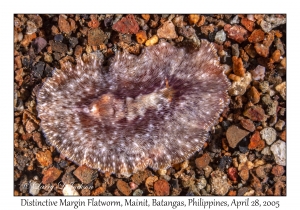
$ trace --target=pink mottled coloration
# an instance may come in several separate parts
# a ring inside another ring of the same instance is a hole
[[[227,93],[229,82],[221,67],[214,46],[205,40],[202,41],[200,49],[192,53],[183,48],[177,48],[166,42],[162,41],[157,45],[145,48],[141,55],[137,56],[124,52],[118,52],[110,62],[107,71],[102,65],[102,61],[92,57],[88,63],[79,60],[77,66],[73,67],[68,63],[65,70],[56,70],[51,78],[46,81],[40,90],[37,99],[38,103],[37,107],[43,130],[48,141],[59,150],[67,158],[81,165],[85,164],[90,167],[99,169],[104,172],[119,173],[127,176],[149,166],[154,169],[166,168],[175,163],[181,162],[202,148],[212,126],[217,122],[219,115],[228,104],[229,100]]]

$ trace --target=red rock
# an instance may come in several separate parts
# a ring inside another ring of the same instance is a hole
[[[53,163],[52,160],[52,155],[50,151],[48,150],[47,150],[43,152],[41,151],[36,154],[36,158],[41,165],[45,167],[49,166]]]
[[[91,28],[98,28],[100,25],[99,21],[96,19],[94,19],[88,22],[88,26]]]
[[[249,146],[248,144],[248,149],[252,150],[256,149],[254,150],[261,151],[265,146],[265,141],[261,139],[259,131],[256,131],[251,138],[250,141]]]
[[[196,159],[195,162],[196,166],[198,169],[202,169],[204,168],[210,163],[211,159],[208,153],[204,153],[201,157]]]
[[[85,165],[81,165],[83,166],[79,166],[73,173],[83,184],[88,184],[92,182],[92,181],[98,177],[98,175],[97,171],[90,168]]]
[[[254,121],[252,121],[249,119],[242,119],[240,122],[240,123],[242,126],[242,127],[251,132],[253,132],[255,130],[255,126],[253,122]]]
[[[248,33],[246,29],[241,26],[237,25],[233,25],[227,24],[224,26],[224,30],[229,38],[234,40],[238,42],[238,43],[242,43],[244,41],[248,38]]]
[[[58,28],[59,26],[60,31],[65,33],[68,34],[71,32],[71,28],[70,24],[63,15],[59,15],[58,24]]]
[[[132,191],[128,184],[128,183],[125,182],[119,179],[116,184],[117,187],[119,191],[123,194],[127,196],[131,194]]]
[[[166,196],[170,194],[170,188],[169,184],[166,180],[162,179],[157,181],[154,184],[154,192],[156,196]]]
[[[284,167],[280,165],[277,165],[273,167],[271,173],[275,176],[282,176],[285,172]]]
[[[139,29],[139,26],[134,16],[134,15],[131,14],[124,17],[113,25],[112,28],[114,30],[123,33],[127,33],[134,34],[138,33]]]
[[[233,67],[233,71],[235,75],[242,77],[244,77],[246,70],[243,65],[243,63],[242,59],[237,57],[238,56],[232,56]]]
[[[88,31],[88,45],[93,46],[97,46],[103,44],[103,43],[107,38],[106,34],[101,30],[97,28],[96,29],[92,29]]]
[[[253,106],[249,108],[244,111],[243,115],[249,118],[250,120],[255,121],[263,121],[264,119],[265,113],[263,109],[261,107],[257,106]]]
[[[238,172],[237,168],[233,167],[230,167],[228,170],[228,175],[229,179],[235,182],[238,180]]]
[[[174,26],[173,22],[169,21],[165,21],[167,22],[164,22],[162,26],[157,30],[157,34],[159,38],[174,39],[178,37],[175,30],[175,26]]]
[[[252,86],[248,92],[248,96],[250,101],[254,104],[258,103],[260,100],[260,94],[257,89],[253,86]]]
[[[252,32],[255,26],[255,23],[247,18],[243,18],[241,19],[241,23],[248,31]]]
[[[274,40],[274,34],[274,33],[272,32],[268,33],[268,34],[261,45],[261,43],[255,43],[254,47],[257,53],[263,57],[267,57],[269,53],[269,48]]]
[[[249,41],[249,42],[253,43],[257,43],[264,40],[265,36],[264,30],[263,32],[261,29],[257,29],[253,31],[248,39]]]
[[[44,175],[42,181],[43,184],[49,184],[53,182],[58,179],[62,172],[63,171],[61,171],[58,169],[54,167],[52,167],[48,169],[43,173]]]
[[[229,127],[226,132],[226,137],[228,141],[229,145],[231,148],[235,148],[238,143],[246,136],[250,133],[249,132],[245,130],[241,129],[238,127],[234,125],[233,125]]]
[[[146,32],[141,30],[142,31],[140,31],[136,34],[136,38],[138,43],[141,44],[145,43],[147,40],[147,36]]]

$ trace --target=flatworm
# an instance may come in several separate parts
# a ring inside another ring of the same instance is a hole
[[[184,48],[178,48],[164,41],[160,41],[157,45],[145,48],[138,57],[127,52],[117,52],[107,67],[103,67],[103,61],[92,56],[87,63],[79,59],[75,67],[68,63],[65,69],[55,71],[52,77],[47,79],[38,93],[37,99],[38,103],[37,108],[42,128],[47,140],[58,149],[61,154],[80,165],[86,165],[104,172],[117,173],[128,175],[149,167],[156,169],[166,168],[175,163],[181,162],[201,149],[208,138],[210,129],[217,121],[224,108],[229,104],[229,98],[227,91],[230,84],[220,64],[214,45],[203,39],[198,50],[191,52]]]

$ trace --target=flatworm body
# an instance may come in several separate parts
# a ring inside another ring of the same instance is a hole
[[[108,69],[103,67],[101,60],[92,58],[86,63],[80,60],[74,68],[70,63],[64,70],[56,70],[39,91],[37,98],[38,103],[37,107],[43,131],[48,141],[57,148],[61,154],[80,165],[85,164],[90,167],[106,172],[129,175],[150,166],[154,169],[165,168],[182,161],[201,149],[209,134],[210,129],[216,122],[220,114],[230,101],[227,93],[229,82],[223,71],[213,45],[202,39],[200,50],[190,53],[184,48],[177,48],[166,42],[162,41],[157,45],[145,48],[141,54],[137,56],[124,52],[118,52],[108,65]]]

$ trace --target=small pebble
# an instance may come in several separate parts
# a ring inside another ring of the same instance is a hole
[[[282,83],[276,86],[275,89],[276,91],[280,93],[281,97],[285,100],[286,100],[286,82],[282,82]]]
[[[232,47],[232,56],[234,56],[239,57],[239,45],[238,44],[234,44],[230,47]]]
[[[200,191],[200,190],[205,188],[207,184],[207,180],[203,177],[202,177],[196,182],[196,186],[199,191]]]
[[[137,189],[133,192],[133,196],[142,196],[143,195],[143,191],[141,189]]]
[[[124,34],[128,33],[131,34],[136,34],[139,30],[139,26],[134,16],[130,14],[125,17],[124,17],[113,25],[112,28],[114,30]]]
[[[194,25],[199,21],[200,17],[200,15],[196,14],[192,14],[188,16],[188,20],[190,25]]]
[[[38,194],[40,190],[40,183],[39,183],[35,181],[32,181],[30,182],[29,193],[34,196]]]
[[[49,184],[53,182],[58,179],[62,172],[62,171],[56,168],[56,167],[52,167],[43,172],[44,176],[43,175],[42,183],[46,185],[47,184]]]
[[[165,180],[161,179],[163,180],[159,180],[154,183],[154,192],[156,196],[166,196],[170,194],[170,188],[169,183]]]
[[[227,181],[227,175],[223,172],[219,170],[218,170],[211,172],[211,177],[210,179],[212,194],[217,195],[226,195],[229,190],[230,186],[228,182]]]
[[[203,169],[204,168],[210,163],[211,159],[208,153],[204,153],[203,155],[195,160],[196,167],[199,169]]]
[[[44,167],[50,166],[53,163],[52,158],[52,152],[51,154],[50,150],[45,150],[47,151],[42,152],[44,151],[41,151],[36,154],[36,158],[39,163]]]
[[[250,43],[256,43],[260,42],[264,40],[265,34],[261,29],[257,29],[253,31],[248,39]]]
[[[223,43],[226,39],[226,35],[224,31],[225,30],[221,30],[217,32],[215,36],[215,41],[219,44],[223,44]]]
[[[78,43],[78,39],[75,37],[70,37],[69,40],[70,48],[74,48]]]
[[[121,191],[120,192],[127,196],[131,194],[132,191],[129,185],[125,182],[119,179],[116,184],[117,188]]]
[[[226,32],[228,37],[231,39],[235,40],[236,42],[241,43],[247,39],[248,37],[248,33],[246,29],[239,25],[232,25],[226,24],[224,27],[224,31]]]
[[[229,92],[229,95],[232,96],[243,95],[246,91],[248,86],[252,80],[251,74],[248,72],[246,72],[244,77],[242,77],[241,76],[240,81],[234,81],[231,86],[228,92]]]
[[[150,39],[148,39],[145,44],[147,46],[151,46],[157,43],[159,39],[157,35],[152,36]]]
[[[261,152],[261,154],[266,155],[271,155],[272,154],[270,149],[271,148],[267,146],[267,147],[264,148]]]
[[[254,121],[263,121],[265,117],[265,113],[263,109],[261,107],[257,106],[253,106],[245,110],[243,114],[251,120]]]
[[[285,171],[284,167],[280,165],[277,165],[273,167],[271,173],[275,176],[282,176],[285,172]]]
[[[164,22],[162,26],[157,30],[157,36],[160,38],[170,39],[174,39],[178,37],[176,33],[174,23],[173,25],[172,21],[167,21],[165,22]]]
[[[271,145],[276,139],[276,133],[275,129],[271,127],[266,127],[268,128],[265,128],[261,131],[260,132],[262,139],[265,140],[268,145]]]
[[[79,193],[75,190],[74,186],[70,184],[66,184],[64,187],[62,193],[63,191],[63,195],[68,196],[79,196]]]
[[[226,136],[228,143],[231,148],[235,148],[238,143],[246,136],[250,133],[249,132],[245,130],[241,129],[238,127],[234,125],[231,125],[226,132]]]
[[[253,80],[263,80],[265,76],[265,67],[258,65],[255,69],[250,71],[252,76]]]
[[[136,39],[139,44],[142,44],[146,42],[147,40],[147,36],[145,31],[139,31],[136,35]]]
[[[98,177],[98,175],[97,171],[90,168],[85,165],[81,165],[83,166],[79,166],[73,173],[83,184],[88,184],[92,182],[92,181]]]
[[[285,122],[282,120],[278,120],[276,124],[275,125],[275,129],[279,131],[283,131],[282,130],[285,125]]]
[[[286,166],[286,144],[285,142],[281,140],[277,140],[277,141],[273,143],[270,149],[272,152],[275,158],[275,160],[278,165]]]
[[[257,104],[260,100],[260,94],[257,89],[253,86],[252,86],[248,92],[248,96],[250,101],[254,104]]]
[[[250,139],[250,144],[249,142],[248,148],[251,150],[261,151],[265,146],[265,141],[261,140],[260,133],[257,131],[255,131],[255,132]]]

